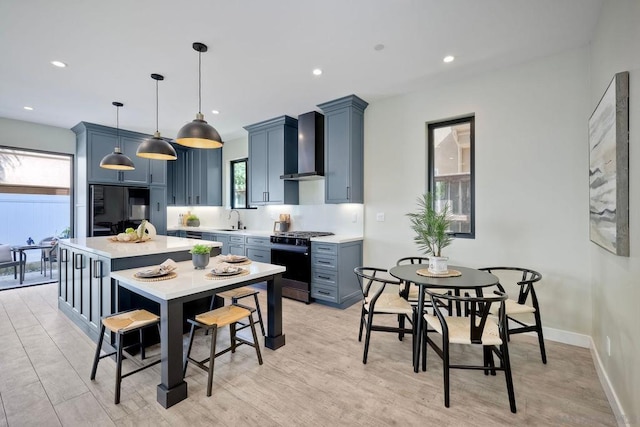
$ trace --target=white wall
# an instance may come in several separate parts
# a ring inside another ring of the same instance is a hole
[[[16,120],[8,119],[0,117],[0,145],[5,146],[46,151],[70,154],[75,154],[75,135],[71,130],[28,122]]]
[[[593,243],[589,245],[589,261],[593,300],[593,339],[606,373],[626,414],[626,423],[640,426],[640,311],[638,307],[640,303],[640,225],[640,189],[638,168],[640,164],[640,59],[638,47],[640,43],[640,0],[612,0],[606,2],[602,10],[591,52],[591,77],[589,107],[592,112],[615,73],[627,70],[630,74],[630,118],[629,163],[630,257],[620,257],[608,252]],[[611,356],[607,354],[606,337],[611,340]]]
[[[426,190],[426,122],[474,113],[476,118],[475,155],[476,239],[457,239],[445,251],[451,263],[474,267],[500,265],[528,267],[540,271],[544,277],[538,289],[544,326],[586,334],[591,333],[591,301],[588,269],[584,261],[588,259],[588,162],[586,120],[589,109],[588,82],[588,49],[584,48],[478,76],[474,78],[372,103],[365,112],[365,264],[388,268],[400,257],[419,254],[406,214],[416,209],[416,198]],[[385,222],[376,222],[378,212],[385,212]]]

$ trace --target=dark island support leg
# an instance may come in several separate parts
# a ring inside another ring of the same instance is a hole
[[[277,274],[267,281],[267,302],[268,308],[267,321],[267,335],[265,338],[265,347],[275,350],[285,345],[285,336],[282,332],[282,286],[281,282],[282,276],[281,274]]]
[[[161,318],[161,383],[157,387],[157,400],[164,408],[168,408],[187,398],[187,384],[183,379],[183,346],[182,339],[183,335],[182,331],[183,305],[179,300],[164,301],[160,304]],[[167,321],[171,318],[171,322]]]

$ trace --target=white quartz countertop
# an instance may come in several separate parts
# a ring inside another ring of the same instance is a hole
[[[66,239],[60,241],[61,244],[113,259],[133,257],[147,255],[177,252],[190,250],[196,244],[205,244],[212,247],[221,247],[223,243],[210,241],[204,241],[196,239],[180,238],[161,235],[157,235],[151,240],[139,243],[117,242],[110,241],[108,237],[90,237]]]
[[[162,300],[169,300],[230,285],[285,272],[286,268],[282,266],[256,262],[241,267],[249,271],[248,275],[239,275],[220,280],[213,280],[205,278],[206,274],[211,272],[213,265],[213,259],[207,268],[200,270],[196,270],[191,261],[179,262],[176,271],[177,277],[168,280],[147,282],[135,279],[133,274],[147,268],[138,268],[117,271],[110,274],[111,278],[119,281],[127,285],[126,287],[132,290],[137,290],[156,297]]]
[[[242,235],[247,236],[268,237],[274,234],[272,231],[254,230],[249,230],[245,229],[239,230],[232,230],[213,227],[201,226],[196,227],[180,226],[168,226],[166,231],[176,231],[180,230],[187,231],[192,231],[217,234]]]
[[[328,236],[316,237],[311,238],[311,242],[332,243],[337,243],[335,244],[345,243],[364,240],[362,236],[357,236],[335,235]]]
[[[166,229],[172,231],[182,230],[187,231],[198,231],[207,233],[250,236],[265,237],[269,237],[277,233],[272,231],[256,230],[228,230],[212,227],[201,226],[197,227],[177,226],[171,226]],[[345,243],[363,240],[363,236],[347,235],[342,235],[338,234],[329,236],[311,238],[311,242],[336,243]]]

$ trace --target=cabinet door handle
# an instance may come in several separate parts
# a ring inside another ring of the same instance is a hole
[[[63,263],[67,263],[68,261],[68,250],[66,249],[61,249],[60,254],[60,262]]]
[[[171,196],[173,197],[173,203],[175,206],[176,201],[176,197],[175,196]]]
[[[93,277],[98,279],[102,277],[102,264],[100,260],[94,260],[93,262],[93,266],[94,272]]]
[[[160,209],[160,204],[158,201],[157,206],[157,210],[159,213]]]
[[[321,294],[326,295],[330,295],[330,293],[326,291],[320,290],[318,290],[318,293]]]
[[[150,183],[153,183],[153,174],[150,174]]]
[[[196,196],[196,204],[200,204],[200,196],[198,196],[200,195]]]
[[[74,269],[82,269],[82,254],[80,253],[76,253],[74,256]]]
[[[188,196],[188,204],[191,205],[191,196]]]
[[[319,275],[318,277],[322,279],[329,280],[330,280],[330,277],[326,276]]]
[[[332,263],[325,261],[316,261],[320,264],[329,265]]]
[[[350,197],[350,188],[349,186],[345,189],[347,189],[347,199],[351,198]]]
[[[331,248],[325,247],[317,247],[317,251],[323,251],[330,252],[331,250]]]

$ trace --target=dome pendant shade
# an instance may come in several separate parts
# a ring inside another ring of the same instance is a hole
[[[147,139],[139,145],[136,156],[156,160],[177,160],[177,153],[171,144],[163,139],[161,137],[159,132],[155,132],[153,137]]]
[[[105,169],[129,171],[135,169],[134,164],[130,158],[122,153],[120,146],[119,127],[119,108],[125,104],[115,101],[111,104],[116,107],[116,138],[117,144],[112,153],[105,156],[100,163],[100,167]]]
[[[176,138],[176,142],[181,145],[192,148],[215,149],[222,147],[223,143],[217,130],[206,122],[202,113],[201,96],[202,92],[201,87],[201,54],[209,49],[205,44],[199,42],[195,42],[192,46],[194,50],[198,52],[198,112],[195,120],[183,126],[179,131]]]
[[[101,160],[100,165],[101,168],[109,169],[114,170],[134,170],[135,167],[131,159],[122,153],[120,147],[115,147],[114,152],[106,156]]]
[[[156,83],[156,130],[153,137],[147,139],[140,144],[137,150],[136,155],[139,157],[157,160],[177,160],[177,153],[170,143],[161,138],[158,128],[158,81],[164,80],[164,76],[155,73],[150,76]]]
[[[181,145],[193,148],[213,149],[222,147],[223,143],[217,130],[210,125],[204,120],[204,116],[200,113],[198,113],[195,120],[183,126],[179,131],[177,135],[176,142]]]

